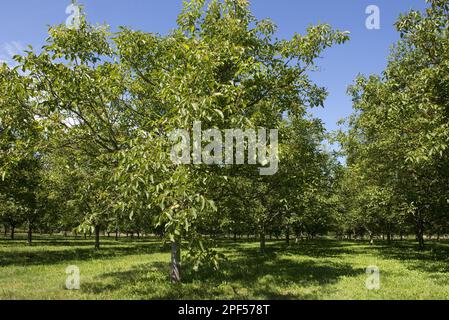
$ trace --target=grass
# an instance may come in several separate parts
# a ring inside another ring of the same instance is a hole
[[[421,252],[416,251],[416,244],[409,242],[396,243],[391,246],[379,244],[372,247],[366,243],[325,240],[305,242],[287,247],[283,242],[268,242],[267,254],[264,258],[258,255],[258,244],[249,242],[222,242],[219,249],[228,259],[221,264],[220,271],[203,270],[197,273],[185,268],[182,284],[174,285],[168,282],[168,268],[169,252],[156,240],[140,240],[122,239],[118,241],[102,239],[102,248],[99,252],[92,249],[92,240],[81,240],[39,237],[32,247],[27,247],[23,240],[12,241],[0,238],[0,299],[197,299],[393,299],[449,299],[449,243],[433,243],[428,245],[428,250]],[[81,290],[66,290],[65,285],[66,277],[65,270],[68,265],[77,265],[81,272]],[[367,290],[365,284],[367,278],[366,267],[375,265],[380,269],[381,290]]]

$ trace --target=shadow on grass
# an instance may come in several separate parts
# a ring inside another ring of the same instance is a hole
[[[135,299],[160,299],[164,300],[179,299],[212,299],[216,298],[243,299],[318,299],[319,293],[327,286],[335,283],[343,276],[349,277],[363,274],[365,270],[357,270],[346,264],[325,262],[321,263],[310,260],[298,261],[287,258],[278,258],[271,247],[266,256],[262,257],[258,255],[254,248],[250,250],[239,251],[239,257],[222,262],[219,272],[206,269],[195,273],[190,266],[183,266],[183,283],[175,285],[168,283],[168,263],[157,262],[150,264],[143,264],[126,271],[103,274],[95,280],[82,285],[82,290],[87,293],[100,294],[106,291],[116,291],[125,290],[125,296]],[[284,290],[290,286],[310,287],[308,291],[301,292]]]
[[[289,246],[283,241],[276,241],[267,243],[267,247],[269,248],[268,254],[272,255],[278,252],[285,256],[297,256],[299,255],[314,258],[333,258],[345,254],[355,254],[359,251],[363,252],[369,246],[365,247],[363,243],[343,242],[335,240],[315,240],[311,241],[303,241],[296,243],[292,242]],[[236,249],[240,252],[251,255],[255,252],[254,247],[249,247],[244,243],[227,241],[222,243],[223,252],[227,254],[234,254]]]
[[[0,267],[11,266],[53,265],[67,261],[84,261],[96,259],[105,259],[130,255],[158,253],[167,251],[157,242],[147,241],[149,242],[129,243],[120,241],[116,242],[103,242],[100,250],[94,250],[92,242],[74,242],[56,241],[52,240],[51,243],[43,242],[36,243],[34,247],[28,247],[22,244],[21,251],[16,250],[12,251],[3,250],[0,254]],[[67,249],[55,250],[48,250],[47,247],[67,247]],[[3,245],[1,241],[0,245]]]
[[[440,283],[449,281],[445,274],[449,271],[449,243],[429,243],[426,251],[422,252],[416,251],[416,242],[395,242],[391,245],[379,242],[372,246],[365,242],[344,242],[329,240],[305,241],[288,247],[282,242],[267,242],[267,253],[264,257],[258,256],[257,244],[227,241],[220,242],[220,251],[230,259],[222,262],[219,272],[207,269],[195,273],[189,265],[183,265],[183,283],[175,285],[169,283],[168,274],[168,261],[152,261],[148,263],[131,266],[123,266],[124,270],[102,274],[87,282],[82,283],[82,292],[95,297],[119,296],[125,299],[215,299],[318,299],[331,290],[333,285],[343,277],[356,277],[365,274],[365,270],[356,268],[336,258],[340,255],[368,254],[402,262],[410,269],[421,271]],[[48,241],[39,239],[35,247],[29,248],[21,242],[20,249],[9,253],[8,240],[0,240],[0,246],[3,250],[0,254],[0,266],[50,265],[75,260],[105,259],[130,255],[169,252],[156,240],[121,239],[117,243],[113,240],[102,239],[103,247],[99,252],[92,249],[92,239],[72,241],[61,239]]]
[[[183,283],[176,285],[170,284],[168,277],[168,263],[157,262],[139,265],[125,271],[104,274],[93,281],[82,285],[83,292],[99,295],[106,291],[119,292],[128,298],[137,299],[160,299],[164,300],[181,299],[281,299],[319,299],[323,294],[332,290],[332,284],[336,283],[343,277],[355,277],[366,274],[364,269],[357,269],[349,264],[330,260],[341,255],[349,254],[353,255],[370,253],[406,263],[410,269],[418,269],[426,273],[436,281],[449,281],[442,272],[448,272],[449,245],[445,244],[429,244],[427,251],[418,252],[414,242],[396,242],[390,245],[381,242],[371,247],[368,242],[345,242],[324,240],[293,244],[288,247],[283,242],[272,242],[267,244],[267,254],[263,257],[257,254],[257,245],[245,243],[222,242],[221,251],[230,259],[222,262],[219,272],[206,269],[195,273],[189,265],[183,265]]]
[[[411,241],[409,242],[396,242],[390,245],[384,245],[377,249],[379,255],[384,258],[397,260],[403,262],[406,267],[411,270],[417,270],[431,274],[440,273],[449,273],[449,246],[447,242],[430,242],[426,245],[426,249],[422,251],[417,250],[417,244]],[[435,276],[431,275],[429,276],[433,277]]]
[[[277,245],[278,248],[284,248],[288,254],[293,255],[299,254],[317,258],[332,258],[344,254],[350,254],[352,255],[372,253],[386,259],[395,260],[404,263],[409,269],[422,271],[430,274],[439,273],[449,273],[449,243],[446,241],[428,241],[425,250],[422,251],[418,250],[418,245],[416,241],[394,241],[390,243],[386,241],[376,241],[374,245],[370,245],[367,241],[348,241],[344,242],[335,240],[323,240],[321,241],[303,242],[288,248],[280,244]]]
[[[66,237],[60,236],[55,236],[33,235],[33,247],[55,247],[62,246],[67,247],[94,246],[94,242],[95,240],[93,236],[89,236],[85,239],[82,235],[77,237],[71,236]],[[101,244],[109,246],[128,244],[143,243],[158,241],[161,239],[151,238],[150,237],[144,238],[120,237],[117,241],[113,236],[109,237],[103,236],[100,239]],[[27,234],[16,234],[15,239],[11,240],[10,238],[0,237],[0,247],[27,247]]]

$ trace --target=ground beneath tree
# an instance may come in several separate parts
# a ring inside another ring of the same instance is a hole
[[[416,244],[411,242],[399,242],[389,246],[381,243],[371,246],[367,243],[326,240],[304,242],[287,247],[283,242],[268,242],[266,257],[258,256],[258,243],[221,241],[220,251],[226,255],[227,261],[222,262],[220,271],[205,270],[194,272],[184,265],[183,284],[173,285],[168,282],[169,251],[154,240],[141,240],[121,239],[117,241],[103,239],[101,251],[93,250],[93,240],[81,240],[38,237],[33,247],[27,247],[22,239],[14,241],[0,239],[0,299],[299,299],[449,299],[449,242],[430,243],[424,252],[416,252]],[[81,290],[66,290],[66,268],[73,265],[79,267],[81,279]],[[368,266],[377,266],[380,271],[380,290],[369,290],[365,287],[369,275],[365,272]]]

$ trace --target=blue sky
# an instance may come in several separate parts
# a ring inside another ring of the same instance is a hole
[[[390,46],[399,39],[393,25],[400,13],[412,9],[423,9],[426,5],[424,0],[259,0],[251,1],[253,13],[259,18],[270,18],[276,22],[279,28],[278,34],[279,38],[290,38],[294,32],[303,33],[309,24],[328,23],[336,28],[351,31],[351,41],[343,45],[332,48],[326,51],[319,63],[320,70],[312,75],[313,80],[327,88],[330,94],[324,109],[314,110],[314,114],[322,119],[329,131],[337,129],[337,121],[349,115],[352,109],[351,100],[346,94],[346,89],[359,73],[366,74],[379,73],[384,69]],[[70,0],[16,0],[12,1],[2,1],[0,12],[0,60],[7,60],[21,48],[29,44],[39,48],[44,42],[48,25],[63,23],[68,16],[65,12],[66,7],[70,4]],[[113,0],[79,0],[85,7],[89,21],[95,23],[108,23],[114,30],[117,26],[124,25],[151,32],[165,34],[175,27],[177,14],[181,11],[182,0]],[[381,30],[368,30],[365,26],[365,21],[368,16],[364,11],[368,5],[376,5],[380,8]]]

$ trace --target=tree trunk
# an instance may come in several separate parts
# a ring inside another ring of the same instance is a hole
[[[287,226],[286,229],[286,242],[287,246],[290,246],[290,226]]]
[[[100,249],[100,227],[101,226],[97,225],[95,227],[95,249],[98,250]]]
[[[27,243],[30,247],[32,244],[32,226],[30,223],[28,227],[27,238]]]
[[[417,224],[417,239],[419,246],[419,250],[424,250],[425,246],[424,237],[425,230],[424,229],[424,224],[422,220],[419,220]]]
[[[115,240],[118,241],[118,230],[116,230],[115,235]]]
[[[424,232],[420,229],[419,231],[418,229],[417,238],[419,246],[419,250],[424,250],[425,246],[424,236]]]
[[[233,237],[233,241],[236,242],[237,242],[237,233],[234,232]]]
[[[419,234],[418,237],[419,246],[419,250],[424,250],[425,246],[425,243],[423,234]]]
[[[392,238],[391,233],[388,233],[387,236],[387,243],[390,244],[391,244],[392,240]]]
[[[261,255],[265,255],[266,244],[265,231],[266,230],[261,230],[260,235],[260,253]]]
[[[172,283],[179,283],[181,280],[181,268],[180,264],[181,260],[181,241],[178,239],[171,243],[171,265],[170,278]]]
[[[4,237],[6,238],[8,234],[8,232],[9,230],[7,225],[5,223],[4,225]]]
[[[14,240],[15,236],[15,226],[11,226],[11,240]]]

